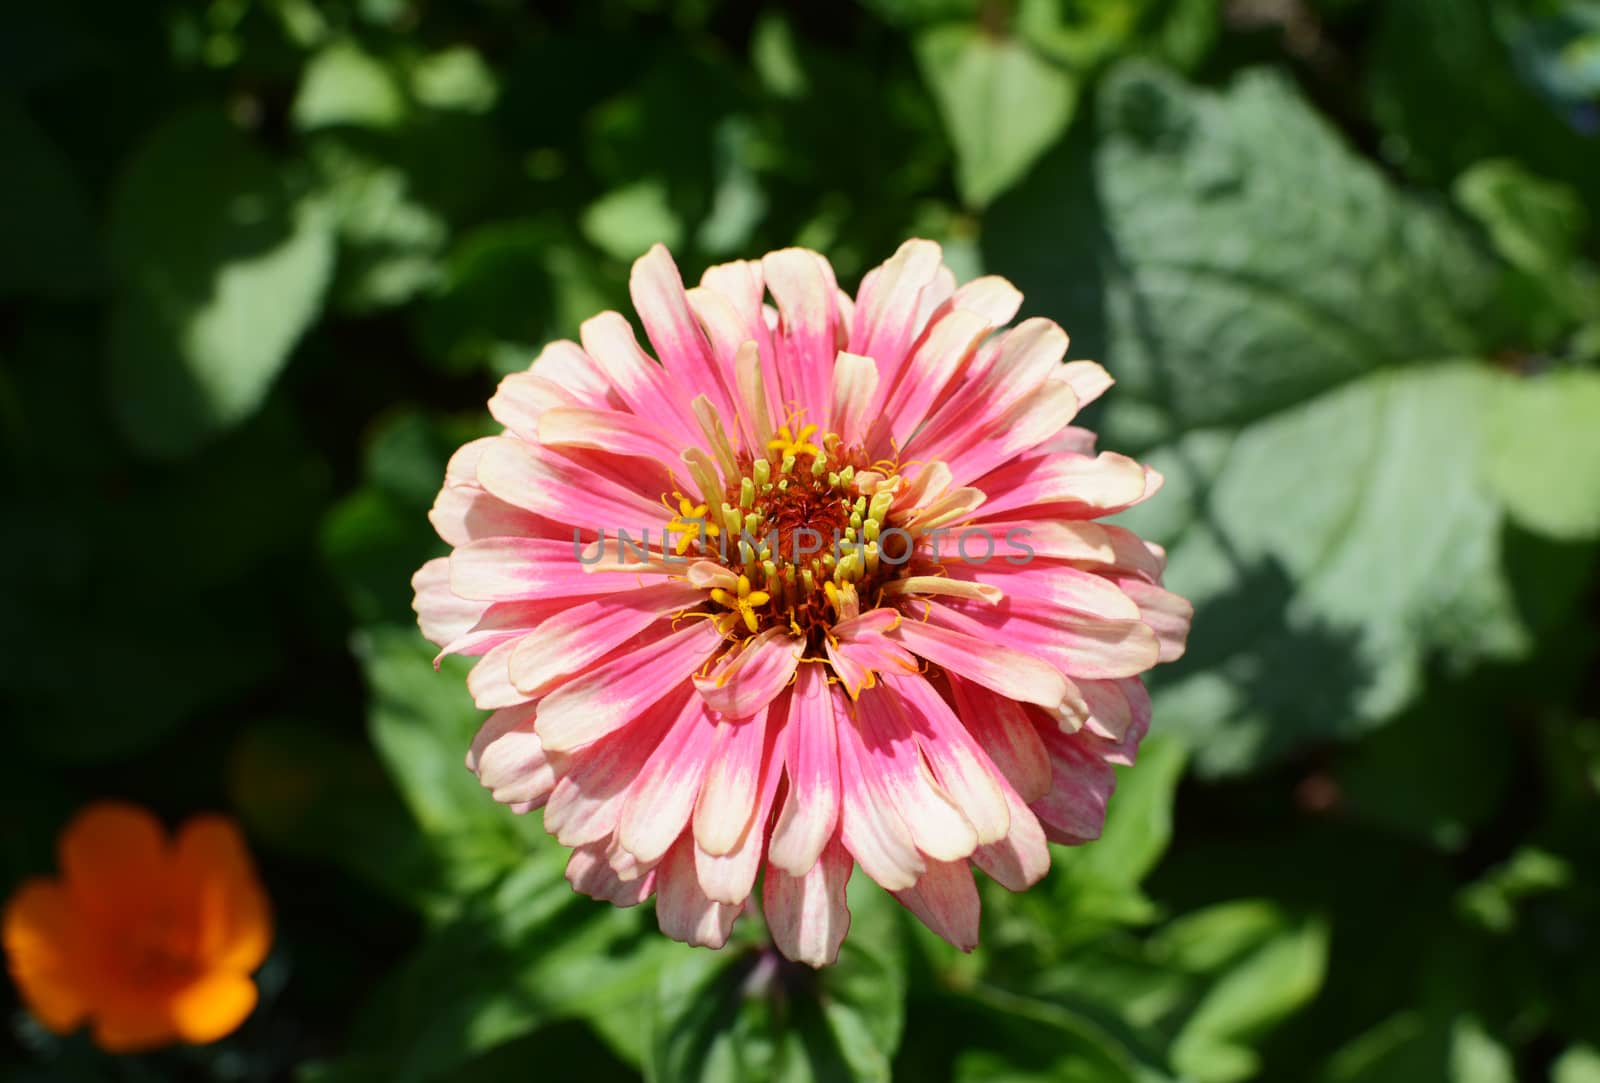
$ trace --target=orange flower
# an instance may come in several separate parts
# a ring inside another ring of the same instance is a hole
[[[236,1029],[255,1007],[258,993],[250,975],[266,957],[272,937],[269,908],[241,834],[231,821],[214,815],[191,818],[172,839],[152,813],[125,803],[99,803],[80,811],[59,839],[60,879],[30,879],[13,896],[4,916],[4,946],[13,979],[32,1012],[48,1029],[63,1034],[90,1020],[96,1043],[109,1052],[130,1052],[181,1041],[195,1044],[216,1041]]]

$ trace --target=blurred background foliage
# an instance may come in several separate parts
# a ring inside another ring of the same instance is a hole
[[[239,814],[259,854],[281,927],[256,1017],[221,1046],[118,1061],[40,1031],[10,998],[4,1069],[15,1080],[832,1080],[1414,1083],[1600,1080],[1600,620],[1594,574],[1600,526],[1600,3],[1575,0],[828,0],[811,3],[214,0],[137,5],[55,0],[7,6],[0,31],[0,444],[9,463],[3,521],[3,885],[50,867],[53,836],[75,806],[104,794],[143,800],[174,818],[207,807]],[[409,572],[440,549],[424,518],[451,448],[485,430],[492,383],[602,307],[625,308],[628,262],[660,239],[687,270],[793,243],[822,249],[849,284],[910,234],[937,238],[961,275],[1004,273],[1121,382],[1096,421],[1106,446],[1152,459],[1169,485],[1135,525],[1172,548],[1170,583],[1199,606],[1188,658],[1156,676],[1157,732],[1116,796],[1104,840],[1057,856],[1048,880],[1023,897],[985,887],[984,946],[964,957],[919,930],[857,876],[854,929],[839,967],[815,975],[772,965],[753,930],[718,955],[666,943],[647,916],[573,896],[536,821],[497,808],[460,764],[477,719],[453,661],[436,677],[409,614]]]

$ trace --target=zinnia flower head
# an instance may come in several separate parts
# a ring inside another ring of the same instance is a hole
[[[978,898],[969,862],[1014,891],[1048,871],[1048,840],[1076,844],[1098,836],[1114,781],[1112,765],[1130,763],[1151,714],[1139,674],[1182,653],[1192,607],[1160,586],[1162,550],[1101,519],[1152,496],[1161,477],[1128,457],[1095,451],[1093,434],[1069,422],[1112,382],[1094,362],[1064,362],[1068,336],[1048,319],[1010,324],[1023,298],[1005,279],[985,276],[958,288],[936,245],[915,239],[866,276],[854,299],[840,290],[825,258],[800,248],[710,268],[692,290],[659,245],[634,265],[630,292],[656,358],[645,353],[623,315],[604,312],[502,383],[488,406],[505,433],[468,444],[454,455],[430,518],[453,553],[425,564],[414,579],[420,627],[445,652],[479,657],[467,683],[488,718],[466,758],[487,788],[519,812],[543,806],[546,828],[573,851],[566,874],[577,890],[627,906],[654,895],[661,930],[691,944],[721,946],[760,879],[766,920],[778,949],[813,966],[833,961],[849,923],[844,887],[856,864],[950,942],[968,950],[977,942]]]
[[[230,821],[213,815],[191,818],[171,839],[153,814],[132,805],[100,802],[81,811],[62,833],[59,843],[60,879],[30,879],[11,899],[4,918],[4,945],[12,978],[33,1015],[50,1031],[66,1034],[88,1020],[96,1043],[109,1052],[135,1052],[181,1041],[198,1044],[216,1041],[236,1029],[255,1007],[258,992],[250,976],[266,957],[272,938],[269,908],[241,835]]]

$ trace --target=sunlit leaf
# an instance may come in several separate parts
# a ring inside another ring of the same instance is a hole
[[[1557,538],[1572,540],[1600,537],[1600,372],[1571,370],[1523,379],[1505,377],[1499,380],[1489,419],[1487,478],[1513,517],[1527,528]]]
[[[1075,81],[1067,72],[1036,55],[1020,38],[998,37],[978,26],[946,25],[923,32],[917,39],[917,54],[923,75],[935,94],[957,155],[957,176],[967,202],[982,206],[1015,183],[1063,132],[1072,115],[1077,95]]]
[[[112,210],[110,242],[118,273],[118,292],[110,328],[109,387],[113,411],[131,441],[143,451],[168,456],[186,453],[220,431],[239,423],[260,406],[301,335],[318,315],[333,264],[333,242],[326,217],[316,204],[297,198],[284,173],[219,116],[207,111],[182,115],[157,130],[125,168]]]

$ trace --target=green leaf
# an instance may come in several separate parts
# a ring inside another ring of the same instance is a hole
[[[489,111],[496,102],[499,91],[496,77],[478,52],[469,46],[454,46],[419,59],[410,70],[411,93],[420,104],[434,109],[478,113]]]
[[[1435,1079],[1451,1083],[1514,1083],[1517,1078],[1509,1051],[1471,1015],[1447,1015],[1406,1012],[1390,1018],[1342,1047],[1331,1059],[1321,1078],[1322,1083],[1409,1083],[1422,1079]]]
[[[362,632],[355,645],[370,689],[369,728],[374,745],[416,823],[429,842],[440,871],[440,879],[415,883],[413,901],[436,914],[450,914],[459,904],[523,862],[531,844],[544,838],[538,817],[518,816],[494,801],[464,764],[465,753],[487,714],[475,707],[464,683],[471,661],[449,657],[436,672],[431,660],[437,651],[412,627],[379,627]]]
[[[1078,94],[1071,74],[1036,55],[1022,39],[996,36],[977,26],[945,25],[922,32],[916,39],[916,55],[924,77],[934,93],[957,156],[957,179],[966,202],[981,207],[1017,182],[1064,131],[1072,116]]]
[[[1517,290],[1514,301],[1529,310],[1528,320],[1536,318],[1538,306],[1550,309],[1549,327],[1532,335],[1534,346],[1557,341],[1579,321],[1600,321],[1600,278],[1580,254],[1589,220],[1579,195],[1566,185],[1544,181],[1510,160],[1493,160],[1476,164],[1459,177],[1454,187],[1456,201],[1482,224],[1497,252],[1517,273],[1507,288]]]
[[[315,1074],[316,1083],[422,1083],[463,1078],[464,1063],[559,1020],[584,1019],[601,1029],[626,1059],[638,1060],[642,1014],[664,964],[692,950],[661,937],[647,911],[622,909],[577,895],[561,875],[568,852],[547,839],[501,879],[466,897],[460,911],[441,924],[365,1005],[343,1057]]]
[[[164,456],[181,455],[254,413],[266,396],[301,335],[318,315],[332,268],[333,243],[326,219],[317,206],[296,198],[283,172],[217,114],[205,111],[183,115],[158,129],[129,163],[119,183],[112,208],[110,241],[120,285],[111,319],[109,375],[112,410],[131,441],[143,452]]]
[[[307,65],[291,110],[292,121],[302,132],[331,127],[392,128],[403,122],[407,112],[407,102],[398,79],[388,66],[350,42],[337,42],[318,52]]]
[[[400,304],[433,286],[439,279],[450,228],[440,212],[420,197],[407,168],[354,145],[340,134],[322,133],[309,142],[308,153],[317,176],[318,194],[337,232],[340,249],[333,299],[341,307],[358,312]]]
[[[1457,200],[1486,226],[1499,254],[1515,266],[1543,275],[1565,269],[1576,255],[1587,226],[1587,215],[1579,196],[1567,186],[1544,181],[1511,160],[1491,160],[1475,164],[1458,178],[1454,187]]]
[[[346,496],[321,522],[320,554],[337,580],[351,611],[361,625],[386,623],[407,624],[414,620],[410,577],[425,560],[442,553],[442,546],[426,515],[437,493],[450,455],[460,446],[488,432],[483,415],[474,415],[471,423],[444,423],[413,411],[400,411],[376,423],[366,452],[365,473],[367,484]]]
[[[733,944],[717,953],[694,952],[663,970],[650,1019],[651,1041],[645,1076],[654,1083],[736,1083],[750,1078],[795,1083],[813,1080],[887,1081],[903,1024],[905,976],[892,902],[874,885],[856,876],[849,894],[853,925],[835,965],[816,971],[783,959],[773,948]]]
[[[1016,995],[990,985],[979,985],[959,1001],[962,1023],[972,1031],[957,1040],[967,1050],[955,1060],[955,1083],[986,1083],[990,1080],[1019,1083],[1160,1083],[1165,1077],[1137,1059],[1110,1034],[1079,1013],[1050,1002]]]
[[[1566,370],[1528,378],[1500,377],[1489,415],[1487,479],[1514,519],[1527,529],[1562,540],[1582,540],[1600,537],[1600,371]]]
[[[1589,1045],[1574,1045],[1566,1050],[1557,1060],[1552,1069],[1551,1083],[1600,1083],[1600,1051]]]
[[[76,295],[97,287],[104,273],[98,240],[87,195],[71,164],[21,108],[9,99],[0,98],[0,145],[6,148],[7,167],[0,171],[0,293],[33,292],[55,295]]]
[[[1081,918],[1138,918],[1148,916],[1150,907],[1137,888],[1156,865],[1171,840],[1173,799],[1187,759],[1182,743],[1160,734],[1142,741],[1136,766],[1118,768],[1118,786],[1110,804],[1102,836],[1091,845],[1053,850],[1053,863],[1066,890],[1074,897],[1073,908]]]
[[[658,181],[642,180],[610,192],[601,197],[584,210],[580,222],[584,235],[597,247],[616,260],[632,261],[657,242],[676,248],[684,234],[683,224],[671,207],[665,187]]]
[[[1259,1061],[1251,1044],[1270,1028],[1309,1002],[1321,986],[1327,958],[1327,930],[1318,920],[1295,921],[1265,903],[1240,902],[1216,906],[1171,923],[1152,941],[1152,951],[1176,968],[1214,974],[1214,980],[1174,1038],[1171,1053],[1174,1069],[1200,1083],[1229,1083],[1254,1076]]]
[[[1362,731],[1388,720],[1417,694],[1429,655],[1443,651],[1454,664],[1515,654],[1528,646],[1500,565],[1501,508],[1480,482],[1481,419],[1494,391],[1488,366],[1440,361],[1486,355],[1499,344],[1504,314],[1495,310],[1500,271],[1449,219],[1394,192],[1374,170],[1354,157],[1279,77],[1247,74],[1222,96],[1199,91],[1145,65],[1128,65],[1102,87],[1093,153],[1073,143],[992,212],[984,236],[987,266],[1018,281],[1031,302],[1062,322],[1082,355],[1101,357],[1117,380],[1102,425],[1104,447],[1143,453],[1166,476],[1167,488],[1128,519],[1130,525],[1170,548],[1168,585],[1198,605],[1189,655],[1157,673],[1158,716],[1181,731],[1205,773],[1239,771],[1280,755],[1304,740]]]
[[[450,253],[440,287],[421,314],[421,335],[425,349],[454,369],[490,365],[502,372],[526,369],[543,343],[560,338],[576,338],[582,321],[605,308],[627,308],[625,278],[610,279],[596,265],[598,261],[561,227],[542,220],[513,220],[487,224],[463,236]]]

